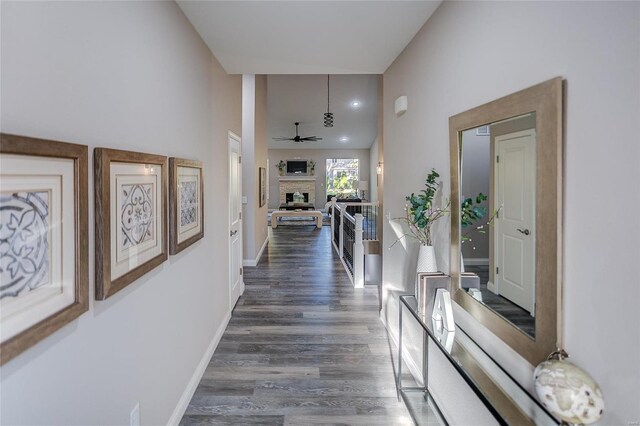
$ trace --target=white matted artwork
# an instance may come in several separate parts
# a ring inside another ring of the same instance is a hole
[[[170,255],[178,253],[204,236],[204,196],[203,167],[202,162],[171,157],[169,161],[169,205],[170,227]]]
[[[109,297],[159,265],[167,259],[166,236],[166,157],[150,154],[101,148],[96,148],[94,152],[96,199],[96,299],[101,300]]]
[[[178,243],[181,243],[200,232],[202,219],[200,212],[200,169],[196,168],[178,166],[177,186],[179,203],[178,216],[178,231],[177,233]]]
[[[2,134],[0,190],[0,343],[2,364],[86,311],[88,306],[87,241],[80,241],[87,234],[87,146]]]
[[[162,253],[162,228],[161,223],[162,181],[161,168],[135,164],[111,163],[111,170],[111,230],[111,280],[116,279]]]
[[[263,207],[266,203],[267,195],[267,188],[266,169],[260,166],[259,171],[259,207]]]
[[[43,172],[41,159],[22,156],[3,156],[0,204],[1,223],[0,228],[0,300],[2,326],[2,342],[14,336],[61,309],[72,304],[75,299],[75,252],[73,227],[63,234],[63,223],[74,223],[74,212],[72,208],[63,209],[63,206],[73,206],[74,161],[70,159],[47,159],[46,174],[38,174]]]

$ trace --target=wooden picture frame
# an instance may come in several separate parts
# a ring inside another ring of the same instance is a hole
[[[266,184],[267,186],[266,179],[266,168],[262,167],[259,167],[259,207],[265,206],[266,202]]]
[[[4,247],[0,254],[4,258],[0,281],[1,324],[0,331],[0,365],[7,362],[86,312],[89,306],[88,275],[88,146],[2,133],[0,137],[0,159],[2,174],[0,181],[0,239]]]
[[[173,255],[180,252],[200,239],[204,237],[204,183],[203,162],[171,157],[169,161],[169,207],[170,229],[170,242],[169,253]]]
[[[167,260],[167,157],[158,155],[103,148],[94,148],[95,209],[95,237],[96,241],[95,256],[96,299],[103,301]]]
[[[450,274],[452,278],[452,298],[481,324],[498,337],[534,366],[547,359],[548,355],[558,348],[562,348],[562,227],[563,197],[562,193],[563,159],[563,78],[557,77],[547,81],[487,103],[449,118],[450,140],[451,206],[451,233]],[[528,114],[536,113],[536,159],[535,270],[535,310],[535,338],[521,330],[517,326],[471,296],[461,287],[460,252],[461,239],[460,208],[460,178],[461,132],[481,126]]]

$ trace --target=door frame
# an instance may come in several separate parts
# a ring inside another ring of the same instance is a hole
[[[230,237],[228,240],[228,270],[229,310],[232,311],[238,299],[233,300],[234,296],[233,290],[232,271],[233,264],[232,259],[232,241]],[[229,236],[231,232],[231,188],[230,169],[227,170],[228,186],[228,191],[227,195],[228,200],[227,213],[227,231],[226,235]],[[242,144],[241,137],[237,135],[232,131],[228,131],[228,138],[227,142],[228,146],[227,165],[229,165],[229,160],[231,156],[232,148],[232,140],[238,142],[240,158],[242,153]],[[241,215],[239,222],[238,232],[239,234],[238,239],[240,246],[240,255],[239,264],[242,269],[243,267],[243,219]],[[242,164],[239,160],[238,170],[239,202],[239,212],[242,212]],[[244,275],[241,273],[239,286],[241,286],[240,295],[244,293]]]

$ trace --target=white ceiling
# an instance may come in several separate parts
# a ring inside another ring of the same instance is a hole
[[[442,0],[434,1],[208,1],[178,0],[179,5],[213,53],[229,74],[382,74],[401,52],[439,5]]]
[[[377,74],[382,74],[401,52],[442,1],[209,1],[177,0],[178,4],[226,71],[231,74],[268,74],[268,126],[269,148],[326,149],[352,149],[369,148],[375,139],[377,131]],[[302,143],[272,141],[273,136],[295,136],[294,121],[300,121],[300,136],[322,136],[322,141]],[[323,127],[323,114],[326,110],[326,74],[332,74],[331,89],[331,110],[334,114],[334,128]],[[362,105],[356,109],[349,106],[356,98]],[[341,136],[349,138],[346,142],[340,141]]]
[[[331,75],[330,92],[330,110],[334,115],[334,128],[324,128],[323,117],[327,107],[327,75],[270,75],[267,77],[268,121],[269,149],[369,149],[377,135],[377,75]],[[300,122],[299,130],[300,136],[314,136],[323,137],[322,141],[299,143],[288,141],[273,141],[272,137],[295,137],[294,121]],[[354,109],[350,104],[355,100],[360,101],[360,106]],[[345,142],[339,141],[342,136],[350,139]]]

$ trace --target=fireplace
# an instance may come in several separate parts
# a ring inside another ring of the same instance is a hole
[[[279,196],[278,198],[280,205],[289,203],[293,201],[293,195],[296,191],[303,195],[305,202],[316,204],[316,181],[315,177],[283,177],[279,177]]]
[[[285,194],[286,198],[285,199],[286,203],[289,203],[294,201],[294,193],[290,192],[289,192]],[[302,194],[304,198],[304,202],[307,203],[309,203],[309,193],[307,192],[303,192]]]

